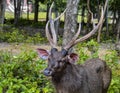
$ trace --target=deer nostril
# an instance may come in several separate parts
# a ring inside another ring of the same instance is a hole
[[[44,73],[45,76],[51,76],[52,72],[50,69],[46,68],[43,73]]]

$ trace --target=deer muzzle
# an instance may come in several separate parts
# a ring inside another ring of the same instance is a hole
[[[52,70],[48,68],[46,68],[43,72],[44,75],[47,76],[51,76],[52,74]]]

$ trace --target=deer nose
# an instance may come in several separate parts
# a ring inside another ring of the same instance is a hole
[[[46,68],[43,72],[44,75],[47,76],[51,76],[52,75],[52,71],[48,68]]]

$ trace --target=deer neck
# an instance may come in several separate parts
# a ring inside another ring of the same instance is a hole
[[[66,78],[68,81],[69,77],[69,75],[70,77],[73,72],[73,68],[74,68],[73,64],[67,64],[64,70],[60,72],[55,74],[55,75],[52,76],[52,79],[53,83],[59,83],[65,80]]]

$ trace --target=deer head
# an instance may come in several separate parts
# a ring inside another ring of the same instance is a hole
[[[93,23],[93,27],[92,31],[87,34],[84,36],[80,38],[78,38],[78,37],[80,33],[81,28],[81,24],[79,24],[79,27],[77,32],[73,37],[72,39],[66,46],[62,47],[61,51],[58,51],[57,47],[56,49],[57,43],[57,39],[55,30],[54,25],[55,21],[57,20],[65,13],[66,9],[65,10],[61,15],[54,19],[51,17],[52,13],[51,11],[53,6],[53,2],[52,4],[49,11],[49,20],[46,25],[46,33],[47,39],[48,39],[51,46],[52,47],[50,51],[46,51],[48,50],[38,48],[37,50],[40,57],[41,58],[45,60],[48,60],[48,67],[44,70],[44,74],[47,76],[52,76],[59,73],[60,72],[62,72],[68,64],[74,64],[78,59],[78,55],[74,53],[68,53],[68,50],[72,47],[78,43],[83,41],[87,39],[93,35],[98,29],[101,24],[102,24],[103,18],[103,9],[101,9],[101,17],[97,25],[95,25],[94,21]],[[50,24],[51,34],[50,33],[48,27]],[[93,21],[93,16],[92,19]]]
[[[37,49],[40,57],[45,60],[48,60],[48,67],[44,70],[44,74],[47,76],[55,75],[56,74],[63,71],[65,68],[67,64],[72,64],[76,62],[78,58],[78,55],[74,53],[68,54],[68,52],[64,49],[63,49],[60,51],[59,52],[56,48],[52,48],[50,52],[47,51],[43,49]]]

